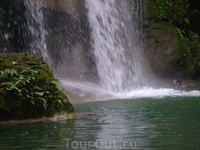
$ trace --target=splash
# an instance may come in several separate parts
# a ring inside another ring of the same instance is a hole
[[[121,98],[129,98],[133,99],[144,98],[159,98],[157,99],[168,97],[199,97],[200,95],[200,91],[196,90],[187,91],[183,90],[176,90],[168,88],[161,88],[157,89],[145,87],[137,90],[134,90],[130,92],[126,93],[115,94],[116,97]]]

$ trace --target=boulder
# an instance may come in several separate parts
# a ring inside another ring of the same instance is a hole
[[[24,53],[1,53],[0,56],[0,117],[0,121],[10,120],[17,119],[17,120],[24,119],[32,119],[46,117],[51,117],[58,114],[69,114],[74,112],[74,109],[71,103],[69,102],[67,97],[59,86],[59,80],[55,79],[52,71],[48,65],[41,57]]]

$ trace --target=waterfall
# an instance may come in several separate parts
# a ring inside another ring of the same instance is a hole
[[[99,77],[99,84],[104,88],[110,91],[119,92],[128,91],[145,86],[149,82],[147,74],[147,70],[146,63],[143,52],[143,44],[139,37],[140,37],[142,32],[139,31],[137,20],[137,17],[133,18],[131,12],[139,13],[137,9],[140,2],[135,2],[133,10],[131,10],[130,1],[126,0],[86,0],[86,6],[88,9],[88,17],[91,28],[91,39],[93,39],[92,44],[94,51],[96,59],[97,69]]]
[[[92,89],[103,89],[107,92],[115,92],[119,93],[123,92],[127,92],[146,86],[149,82],[149,70],[148,64],[144,56],[143,48],[144,46],[142,36],[141,24],[142,20],[142,5],[144,0],[99,0],[71,1],[70,2],[66,0],[63,4],[59,1],[35,0],[27,0],[25,1],[15,1],[25,8],[24,9],[22,16],[14,16],[17,18],[19,23],[24,22],[18,25],[26,31],[19,34],[17,29],[13,30],[13,35],[20,37],[19,42],[23,41],[25,46],[23,51],[42,56],[53,69],[55,76],[63,81],[69,81],[66,85],[72,84],[78,88],[87,89],[80,85],[84,81],[83,85],[87,82]],[[5,36],[5,41],[13,36],[6,33]],[[77,6],[73,9],[73,13],[67,10],[71,6]],[[9,7],[8,11],[5,10],[6,13],[12,11]],[[16,24],[14,20],[12,24]]]
[[[44,26],[44,17],[42,9],[46,5],[44,0],[37,1],[33,0],[26,0],[25,3],[27,10],[26,14],[27,18],[27,22],[29,31],[32,39],[30,43],[29,44],[30,49],[30,53],[38,55],[40,55],[49,63],[51,63],[50,59],[49,61],[48,51],[47,53],[46,35],[47,33]]]
[[[76,31],[83,32],[78,22],[79,18],[75,20],[71,19],[72,24],[65,19],[70,19],[60,14],[62,16],[59,21],[58,16],[54,15],[56,25],[51,29],[48,28],[49,24],[45,25],[44,17],[49,17],[52,11],[47,11],[48,15],[44,16],[42,8],[46,7],[45,0],[37,1],[27,0],[25,3],[27,7],[27,13],[28,27],[33,40],[30,44],[31,53],[42,55],[45,60],[54,68],[55,75],[63,80],[91,81],[97,83],[99,87],[111,92],[125,92],[140,88],[145,86],[149,83],[147,62],[145,59],[143,51],[142,32],[140,25],[142,21],[142,0],[138,1],[123,0],[86,0],[85,5],[88,11],[87,13],[90,29],[90,38],[86,38]],[[77,41],[77,38],[83,37],[85,41],[90,42],[91,48],[87,47],[84,48],[85,43],[81,40]],[[95,56],[94,61],[95,65],[91,66],[88,61],[90,58]],[[61,36],[69,37],[66,41],[61,40]],[[86,49],[90,48],[93,52],[94,56]],[[96,78],[91,76],[98,76],[98,83]],[[49,31],[51,35],[47,35],[47,30]],[[96,70],[96,74],[90,74]],[[52,24],[52,20],[47,22]],[[57,32],[62,30],[62,34]],[[95,67],[97,69],[90,70]],[[88,80],[92,78],[95,80]],[[48,36],[48,42],[46,41]]]
[[[73,99],[84,100],[106,99],[113,98],[138,98],[147,97],[174,96],[181,95],[183,96],[199,94],[198,90],[190,93],[169,89],[159,87],[165,85],[165,81],[158,80],[152,74],[148,62],[145,57],[144,52],[145,43],[143,35],[143,23],[144,5],[146,0],[72,0],[68,1],[30,0],[10,0],[0,2],[0,26],[2,30],[0,32],[0,52],[25,52],[42,56],[48,63],[53,70],[55,77],[61,80],[61,86],[69,97]],[[161,89],[153,89],[151,82],[155,85]],[[156,84],[161,81],[161,84]]]
[[[93,72],[89,69],[93,67],[91,64],[87,63],[87,59],[92,60],[85,55],[89,55],[88,49],[87,42],[86,43],[88,37],[87,32],[87,20],[83,21],[84,17],[76,12],[76,15],[72,14],[67,11],[69,6],[65,6],[65,2],[61,8],[62,2],[41,0],[27,0],[24,2],[27,10],[26,15],[28,27],[29,32],[31,35],[32,42],[29,43],[29,49],[30,53],[42,56],[48,63],[53,69],[55,76],[60,79],[67,80],[76,80],[81,81],[86,80],[90,80],[91,76],[91,72]],[[69,1],[65,0],[67,5]],[[71,2],[73,7],[73,2]],[[62,10],[65,8],[66,10]],[[84,54],[84,50],[86,54]]]
[[[147,60],[146,59],[144,51],[145,44],[143,36],[143,29],[142,29],[144,9],[146,0],[65,0],[61,1],[53,0],[11,0],[0,3],[0,53],[13,52],[25,52],[42,56],[48,63],[53,70],[55,77],[60,80],[66,94],[81,100],[87,100],[102,99],[114,97],[115,98],[152,97],[181,95],[183,96],[199,94],[198,92],[190,93],[170,89],[160,88],[160,86],[165,86],[165,82],[155,78],[152,74]],[[163,82],[159,85],[153,86],[161,89],[155,89],[151,87],[153,82]]]

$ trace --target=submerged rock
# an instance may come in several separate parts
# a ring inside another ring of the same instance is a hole
[[[67,97],[59,86],[59,80],[55,79],[52,71],[46,62],[42,58],[38,56],[21,53],[1,53],[0,56],[0,117],[0,121],[4,120],[23,119],[27,119],[47,117],[51,117],[57,114],[63,113],[66,114],[74,113],[74,109],[71,103],[69,102]]]

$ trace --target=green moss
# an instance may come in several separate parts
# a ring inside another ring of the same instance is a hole
[[[59,80],[55,79],[53,73],[47,64],[41,59],[43,58],[33,55],[29,55],[22,53],[14,53],[10,54],[0,54],[0,60],[2,64],[0,74],[0,83],[2,83],[0,86],[0,99],[1,97],[0,106],[0,120],[19,119],[25,119],[45,117],[50,117],[56,114],[61,112],[70,113],[74,112],[73,106],[69,102],[67,97],[59,86]],[[13,63],[7,63],[11,61]]]

